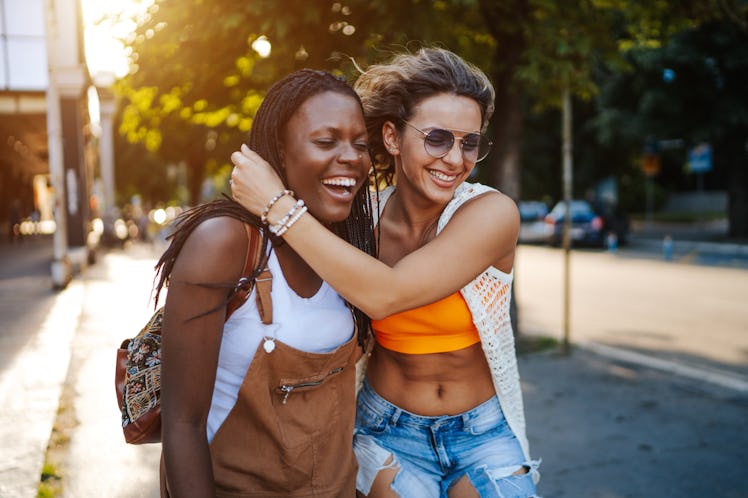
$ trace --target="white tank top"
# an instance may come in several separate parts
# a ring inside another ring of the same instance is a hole
[[[280,341],[289,346],[306,352],[327,353],[346,343],[353,335],[354,323],[352,314],[342,298],[324,281],[316,294],[309,298],[300,297],[288,286],[275,253],[271,251],[267,264],[273,276],[271,296],[273,311],[273,323],[266,325],[262,323],[257,309],[254,289],[244,304],[234,312],[224,326],[211,405],[207,422],[207,435],[209,443],[236,402],[239,389],[259,345],[267,337]]]

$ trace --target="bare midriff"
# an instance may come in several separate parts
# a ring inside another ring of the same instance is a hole
[[[463,349],[448,352],[424,354],[413,354],[401,353],[390,350],[376,344],[368,363],[367,372],[368,382],[377,393],[391,403],[411,413],[426,416],[456,415],[469,410],[495,396],[495,392],[488,365],[479,342]]]

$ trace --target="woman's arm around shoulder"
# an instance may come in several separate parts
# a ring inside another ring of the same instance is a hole
[[[173,268],[166,300],[162,339],[162,387],[161,391],[163,451],[169,488],[173,498],[186,497],[213,497],[215,493],[206,429],[206,423],[212,397],[225,314],[224,304],[229,288],[219,285],[234,282],[239,278],[245,260],[247,237],[242,221],[227,217],[216,217],[201,222],[188,237],[180,251]],[[198,284],[220,284],[213,287]]]
[[[428,304],[460,290],[492,265],[506,274],[512,272],[519,228],[519,215],[516,205],[508,196],[496,191],[489,191],[466,202],[459,208],[437,236],[425,245],[402,258],[392,267],[396,274],[396,305],[391,303],[386,306],[396,311],[382,310],[383,316],[407,309]]]
[[[458,232],[457,237],[466,236],[466,231],[484,235],[483,239],[479,237],[474,248],[477,256],[481,263],[486,260],[491,261],[491,265],[484,265],[483,270],[492,265],[506,274],[513,270],[515,252],[519,233],[520,221],[519,213],[516,203],[508,196],[498,191],[491,189],[462,205],[442,231],[441,236],[454,240],[453,233]],[[488,252],[481,255],[481,251]]]
[[[497,192],[489,192],[465,203],[438,236],[420,248],[407,255],[391,267],[356,249],[324,228],[311,215],[304,215],[283,238],[329,283],[344,297],[375,319],[434,302],[456,292],[492,265],[507,273],[512,269],[519,227],[519,215],[515,204],[509,197]],[[287,197],[278,202],[282,207],[278,212],[290,207],[292,198]]]
[[[457,291],[491,265],[496,265],[501,271],[511,271],[519,228],[519,215],[515,204],[509,197],[493,190],[466,202],[456,213],[441,233],[432,241],[403,258],[391,267],[355,248],[328,230],[309,214],[305,214],[282,236],[306,262],[343,297],[373,318],[377,319],[397,312],[431,303]],[[243,146],[241,150],[232,154],[231,158],[234,164],[232,192],[235,200],[258,216],[262,213],[269,199],[284,187],[274,170],[256,153]],[[291,211],[296,201],[290,196],[283,196],[275,202],[267,217],[271,225],[279,222],[285,214]]]

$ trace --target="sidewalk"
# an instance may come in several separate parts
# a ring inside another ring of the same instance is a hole
[[[52,293],[48,267],[51,256],[51,241],[46,248],[40,243],[1,247],[0,294],[2,298],[3,333],[0,339],[0,359],[4,360],[0,376],[0,395],[3,402],[0,418],[0,498],[36,498],[46,449],[58,411],[72,415],[73,427],[65,430],[62,464],[55,469],[63,478],[63,498],[158,498],[158,464],[161,445],[130,446],[125,444],[121,432],[114,388],[115,351],[123,339],[136,333],[151,314],[148,302],[156,254],[143,245],[101,253],[97,263],[75,278],[66,289],[58,293]]]
[[[632,248],[644,249],[662,254],[664,250],[665,238],[669,237],[672,244],[672,253],[674,257],[692,254],[732,258],[736,260],[748,261],[748,241],[735,241],[727,240],[727,220],[710,221],[689,223],[675,223],[636,221],[632,222],[630,238],[630,244]]]
[[[567,497],[748,497],[748,484],[742,476],[748,465],[748,432],[744,429],[748,397],[741,393],[597,355],[587,350],[575,349],[569,357],[550,352],[521,355],[520,364],[532,457],[542,459],[539,493],[546,498]],[[0,416],[0,452],[3,456],[0,471],[0,498],[35,498],[42,461],[59,401],[74,414],[77,424],[68,431],[69,441],[60,471],[63,477],[63,498],[157,498],[160,445],[126,446],[121,434],[113,384],[114,354],[122,338],[134,335],[151,314],[148,300],[156,253],[143,244],[134,246],[101,254],[98,261],[64,291],[50,296],[50,306],[40,308],[41,333],[33,340],[23,344],[0,342],[0,355],[15,358],[0,378],[0,394],[5,401]],[[13,307],[2,307],[4,319],[28,314],[21,294]],[[0,287],[4,299],[17,284],[1,280]]]
[[[152,314],[149,298],[157,254],[146,245],[138,244],[123,250],[113,250],[103,255],[97,264],[88,268],[83,278],[84,290],[81,317],[73,342],[67,384],[72,400],[72,409],[78,425],[69,432],[70,442],[64,466],[61,470],[63,477],[63,498],[159,498],[158,473],[161,444],[135,446],[126,444],[122,435],[114,385],[115,352],[124,338],[135,336]]]

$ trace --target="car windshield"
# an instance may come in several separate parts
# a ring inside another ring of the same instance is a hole
[[[594,212],[588,202],[580,200],[571,200],[571,209],[572,217],[587,216],[594,214]],[[562,217],[566,212],[566,205],[563,201],[556,204],[551,213],[554,217]]]
[[[520,214],[521,221],[533,221],[542,219],[548,212],[546,205],[542,202],[530,201],[522,201],[518,203],[518,207]]]

